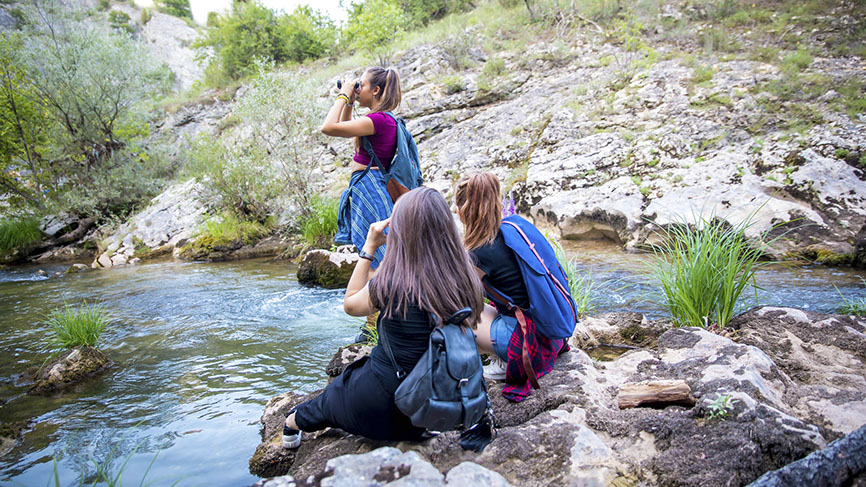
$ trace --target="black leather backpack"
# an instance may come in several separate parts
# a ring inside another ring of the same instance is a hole
[[[471,329],[459,326],[471,313],[471,308],[464,308],[448,318],[442,326],[434,328],[430,335],[428,349],[408,375],[404,370],[398,367],[387,339],[388,331],[383,329],[380,338],[399,378],[403,379],[395,394],[395,403],[400,410],[409,417],[413,425],[432,431],[441,432],[472,427],[481,421],[488,406],[487,385],[483,377],[482,364],[476,345],[475,336]]]

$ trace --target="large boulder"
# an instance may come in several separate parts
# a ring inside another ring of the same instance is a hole
[[[322,249],[314,249],[304,255],[298,267],[297,276],[299,282],[306,285],[319,286],[330,289],[344,288],[347,284],[358,261],[358,254],[352,253],[333,252]]]
[[[49,361],[40,367],[28,370],[25,374],[25,378],[34,381],[28,389],[28,394],[49,394],[66,389],[101,373],[110,365],[109,359],[98,349],[88,346],[79,346],[66,351],[59,356]]]
[[[737,319],[742,343],[696,328],[673,328],[646,342],[646,348],[630,351],[611,362],[594,362],[583,351],[574,349],[560,357],[554,370],[540,380],[542,387],[521,403],[508,403],[501,395],[502,383],[490,383],[490,394],[498,435],[481,455],[464,451],[457,445],[457,433],[450,432],[420,443],[375,442],[334,429],[308,434],[298,450],[288,451],[279,446],[279,427],[286,412],[306,397],[286,395],[271,400],[263,416],[262,441],[250,470],[259,475],[289,474],[304,479],[326,471],[328,461],[336,456],[372,451],[385,446],[416,452],[443,473],[468,460],[501,475],[514,485],[746,485],[763,474],[801,458],[865,423],[862,347],[866,341],[866,320],[798,311],[796,309],[753,310]],[[621,387],[630,382],[685,380],[698,403],[694,407],[672,406],[662,409],[639,408],[619,410],[616,398]],[[604,326],[588,326],[589,330],[606,330],[613,336],[628,336],[637,329],[666,329],[667,323],[645,323],[642,316],[605,316]],[[791,377],[798,367],[786,365],[795,357],[799,363],[830,364],[824,376],[811,375],[815,380]],[[718,416],[718,404],[727,398],[729,406]],[[826,330],[828,338],[819,343],[819,330]],[[772,330],[775,335],[761,335],[755,329]],[[790,347],[772,337],[787,337]],[[831,360],[826,356],[833,351],[837,356]]]

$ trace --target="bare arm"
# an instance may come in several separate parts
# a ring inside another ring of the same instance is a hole
[[[376,311],[370,300],[369,289],[369,280],[372,276],[371,266],[372,262],[366,259],[359,259],[349,281],[344,297],[344,311],[348,314],[354,316],[366,316]],[[386,239],[384,230],[390,223],[391,218],[371,224],[364,246],[363,251],[369,254],[374,254],[379,247],[385,243]]]
[[[354,83],[345,83],[340,92],[348,97],[349,103],[340,96],[335,101],[324,121],[320,129],[325,135],[347,138],[359,136],[373,135],[375,130],[372,120],[367,117],[363,117],[353,120],[351,116],[352,110],[351,104],[353,104],[355,95],[353,89]]]

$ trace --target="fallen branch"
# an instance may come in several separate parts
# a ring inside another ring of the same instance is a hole
[[[617,399],[619,408],[624,409],[638,407],[663,407],[671,405],[695,406],[696,400],[691,394],[690,388],[684,380],[664,380],[635,383],[628,383],[621,386]]]

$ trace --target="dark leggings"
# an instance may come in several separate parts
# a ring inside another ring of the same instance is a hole
[[[339,428],[349,433],[360,435],[375,440],[419,440],[425,430],[412,425],[408,417],[398,410],[393,400],[394,392],[399,384],[396,378],[382,377],[373,370],[372,363],[367,356],[346,367],[344,372],[325,388],[322,394],[311,400],[298,405],[295,409],[295,422],[302,431],[315,431],[330,427]]]

